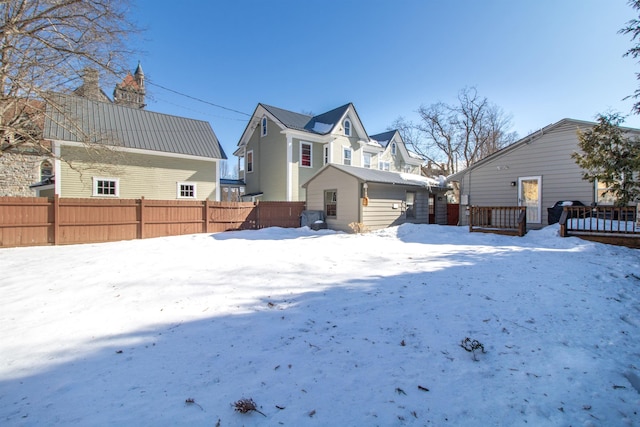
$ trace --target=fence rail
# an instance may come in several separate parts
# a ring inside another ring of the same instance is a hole
[[[634,247],[640,247],[640,220],[636,207],[623,207],[601,206],[590,207],[586,206],[565,206],[559,220],[560,228],[560,235],[564,237],[575,236],[604,243],[619,244]]]
[[[105,242],[198,233],[207,233],[234,230],[257,229],[274,226],[285,227],[299,227],[301,214],[305,207],[305,202],[228,202],[200,201],[173,201],[138,199],[78,199],[56,198],[26,198],[0,197],[0,247],[52,245]]]
[[[503,206],[499,207],[491,206],[471,206],[469,209],[469,232],[484,232],[509,235],[524,236],[526,233],[526,207],[512,206]]]

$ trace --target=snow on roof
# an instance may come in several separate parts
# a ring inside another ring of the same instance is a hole
[[[334,125],[332,124],[328,124],[319,122],[315,122],[312,129],[315,132],[322,133],[326,133],[330,131]]]
[[[409,150],[407,150],[408,153],[411,158],[420,159],[420,160],[424,160],[424,157],[421,155],[413,151]]]
[[[403,173],[398,174],[403,180],[416,183],[419,183],[426,186],[435,187],[444,187],[444,180],[437,180],[432,178],[419,175],[415,174]]]

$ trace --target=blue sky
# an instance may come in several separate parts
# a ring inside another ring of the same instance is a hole
[[[597,113],[613,110],[629,115],[633,100],[622,100],[636,89],[635,71],[640,71],[640,65],[622,55],[633,45],[629,37],[617,33],[637,13],[623,0],[545,0],[525,1],[503,0],[388,0],[261,0],[183,0],[179,2],[160,0],[133,0],[133,19],[146,30],[134,46],[142,52],[130,62],[132,72],[140,59],[148,81],[228,109],[196,101],[148,84],[148,110],[209,121],[230,159],[232,155],[249,117],[230,110],[251,114],[259,102],[295,111],[319,114],[352,101],[369,135],[384,131],[399,115],[415,121],[417,107],[441,101],[453,104],[460,89],[471,86],[513,117],[513,128],[520,137],[565,117],[592,121]],[[626,126],[640,127],[639,116],[628,116]]]

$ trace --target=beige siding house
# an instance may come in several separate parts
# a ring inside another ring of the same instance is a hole
[[[418,155],[407,150],[398,132],[394,131],[372,136],[367,134],[353,104],[347,104],[322,114],[313,116],[294,112],[259,103],[238,144],[238,148],[234,153],[239,159],[240,177],[246,185],[245,200],[286,201],[306,201],[306,188],[302,185],[308,181],[326,165],[333,164],[380,170],[419,174],[423,159]]]
[[[57,195],[70,198],[141,198],[169,200],[175,199],[200,200],[220,200],[219,162],[226,157],[209,123],[185,118],[156,113],[136,108],[71,96],[61,95],[55,103],[49,106],[43,137],[51,141],[55,155],[53,183],[37,188],[41,196]]]
[[[349,232],[354,230],[349,224],[359,223],[372,230],[408,223],[429,223],[446,224],[446,199],[445,194],[448,189],[444,183],[414,174],[403,174],[359,167],[333,164],[328,164],[303,185],[307,195],[307,209],[323,211],[329,228]]]
[[[582,171],[570,156],[578,150],[577,130],[591,128],[595,123],[570,119],[564,119],[527,136],[513,144],[489,156],[468,168],[448,177],[446,181],[459,183],[460,193],[460,225],[468,225],[467,206],[527,206],[527,226],[533,229],[548,225],[547,210],[559,201],[579,201],[586,205],[612,203],[603,194],[605,189],[582,178]],[[640,132],[640,130],[628,129],[633,132]]]

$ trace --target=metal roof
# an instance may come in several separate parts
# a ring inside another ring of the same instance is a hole
[[[304,114],[298,113],[272,106],[264,104],[260,104],[276,118],[285,126],[289,128],[300,130],[305,130],[305,127],[309,122],[312,118],[312,116]]]
[[[446,188],[444,184],[434,179],[414,174],[400,173],[360,167],[335,164],[328,164],[325,168],[332,167],[350,175],[364,182],[368,182],[388,184],[413,186],[418,187],[431,188],[435,187]],[[323,169],[311,178],[306,184],[322,173]]]
[[[397,130],[391,130],[385,132],[374,135],[370,135],[370,138],[376,140],[381,146],[386,147],[391,139],[392,139]]]
[[[344,115],[351,104],[347,104],[316,116],[312,116],[295,112],[264,104],[260,104],[287,128],[299,130],[317,134],[326,134],[330,133]],[[328,125],[317,128],[316,124]],[[322,131],[318,130],[322,127]]]
[[[52,140],[102,144],[137,149],[217,159],[227,159],[211,126],[208,122],[148,111],[110,103],[94,101],[75,96],[58,94],[52,100],[47,106],[47,112],[44,129],[44,138]]]

